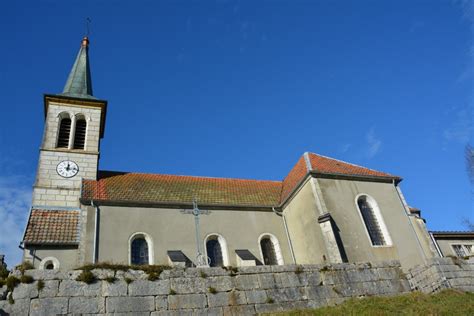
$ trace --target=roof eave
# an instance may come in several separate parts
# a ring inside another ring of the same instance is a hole
[[[80,204],[87,206],[91,205],[91,201],[93,201],[94,205],[115,206],[129,206],[149,208],[158,208],[189,209],[193,207],[192,202],[187,203],[173,202],[169,202],[155,201],[149,202],[126,200],[106,200],[102,199],[80,198]],[[200,203],[199,206],[204,209],[217,210],[223,209],[228,210],[240,210],[249,209],[261,211],[272,211],[272,208],[277,207],[277,204],[273,205],[245,205],[229,204],[207,203]]]
[[[393,183],[397,184],[401,182],[403,178],[396,176],[383,176],[361,175],[353,175],[337,173],[328,173],[316,171],[315,170],[308,172],[316,178],[324,178],[333,179],[350,180],[365,181],[374,182]]]

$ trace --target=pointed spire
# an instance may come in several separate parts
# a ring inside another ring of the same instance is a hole
[[[66,96],[81,98],[87,98],[96,99],[94,96],[93,98],[91,76],[89,63],[88,52],[89,41],[88,37],[84,37],[82,40],[80,49],[74,64],[72,68],[68,78],[65,86],[61,95]]]

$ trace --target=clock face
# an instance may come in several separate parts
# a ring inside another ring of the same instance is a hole
[[[65,178],[69,178],[73,177],[78,173],[79,169],[78,165],[75,162],[67,160],[60,162],[57,166],[57,173],[61,176]]]

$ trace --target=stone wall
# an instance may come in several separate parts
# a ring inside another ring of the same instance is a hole
[[[123,271],[102,270],[96,269],[92,271],[98,280],[90,285],[76,280],[81,271],[64,272],[49,270],[30,270],[25,272],[36,280],[30,284],[19,284],[10,295],[5,286],[0,291],[0,315],[103,314],[107,313],[143,315],[250,315],[258,313],[310,308],[339,303],[348,298],[376,295],[392,295],[410,291],[409,284],[397,261],[377,264],[337,264],[330,266],[321,265],[240,267],[237,271],[227,270],[219,268],[193,268],[165,270],[156,281],[149,281],[146,272],[133,270]],[[44,288],[38,291],[38,280],[43,280]],[[10,304],[8,298],[11,294],[15,304]],[[14,275],[21,274],[15,270]],[[111,282],[112,277],[117,279]]]
[[[427,293],[432,293],[449,288],[455,288],[467,291],[474,292],[474,257],[469,260],[465,260],[458,258],[444,257],[446,258],[434,258],[430,259],[427,265],[424,265],[411,269],[407,276],[413,290],[418,290]]]

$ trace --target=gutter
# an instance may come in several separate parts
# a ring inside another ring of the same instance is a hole
[[[429,235],[431,240],[435,246],[436,249],[440,257],[444,257],[439,246],[434,237],[432,232],[429,232]]]
[[[283,213],[283,211],[278,211],[273,207],[272,209],[275,214],[282,217],[285,230],[290,250],[291,255],[293,260],[293,264],[296,264],[296,261],[292,243],[289,233],[287,224],[286,219]]]
[[[97,240],[98,222],[98,211],[99,213],[98,206],[93,204],[95,203],[94,202],[91,198],[91,206],[94,207],[95,212],[94,214],[95,218],[94,225],[94,231],[93,250],[93,264],[97,263]]]

